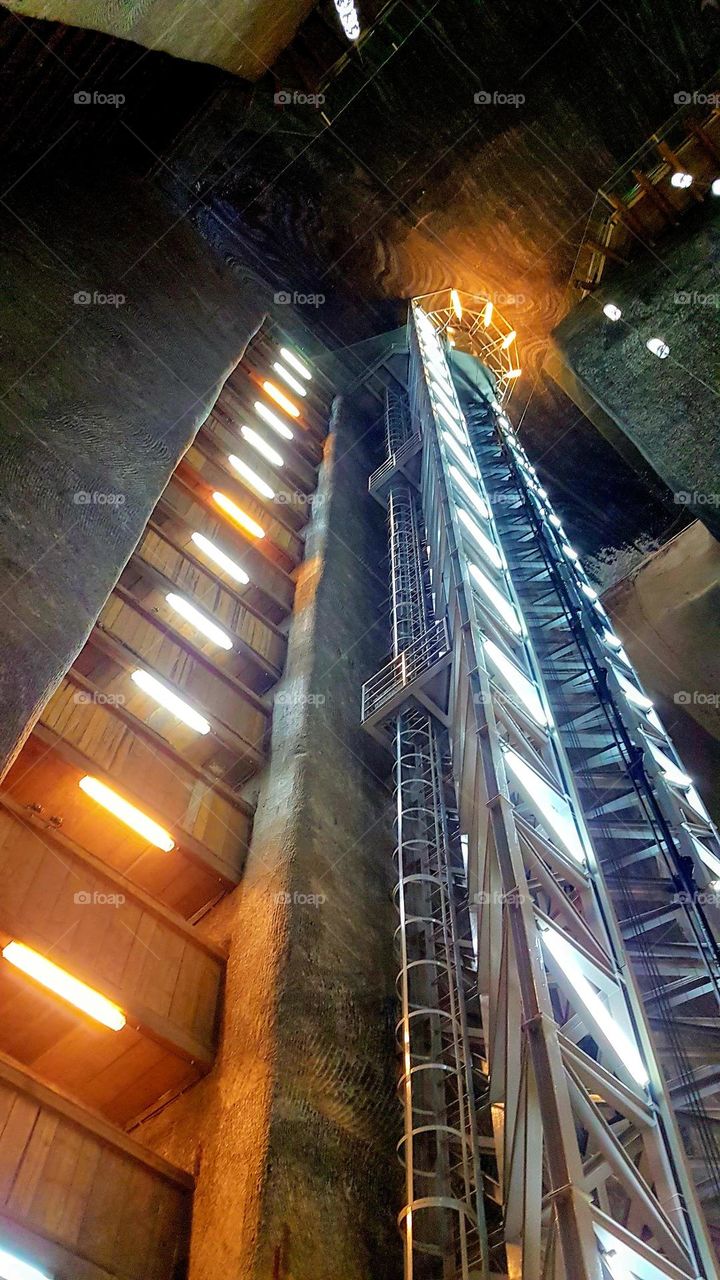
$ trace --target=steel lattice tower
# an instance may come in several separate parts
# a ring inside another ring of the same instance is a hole
[[[406,1173],[406,1202],[401,1214],[407,1280],[508,1276],[515,1280],[705,1280],[720,1275],[720,970],[715,882],[720,878],[720,843],[711,822],[497,399],[491,377],[472,377],[451,356],[435,323],[417,301],[409,315],[407,394],[387,398],[387,459],[370,480],[371,493],[389,509],[393,658],[363,689],[363,724],[395,754],[401,1086],[406,1129],[399,1149]]]

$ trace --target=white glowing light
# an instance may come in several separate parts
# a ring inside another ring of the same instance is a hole
[[[653,756],[663,773],[668,782],[679,787],[690,787],[693,781],[668,757],[648,738],[648,745]]]
[[[650,711],[653,707],[652,701],[644,694],[629,680],[619,671],[613,667],[613,670],[620,685],[628,698],[628,700],[640,709],[644,711]]]
[[[189,727],[204,735],[209,733],[211,729],[209,722],[174,692],[149,673],[143,670],[137,670],[132,673],[132,679],[142,690]]]
[[[494,308],[492,301],[487,301],[484,308],[483,315],[483,323],[485,327],[488,327],[492,319]]]
[[[451,301],[454,312],[458,320],[461,320],[463,315],[463,309],[459,294],[456,288],[451,289]]]
[[[51,1276],[45,1271],[40,1270],[14,1255],[0,1249],[0,1280],[52,1280]]]
[[[475,582],[480,588],[495,610],[505,622],[513,633],[517,635],[522,635],[522,625],[515,609],[512,604],[474,563],[469,562],[469,571]]]
[[[720,196],[720,178],[717,178],[712,182],[711,187],[711,193],[715,196]]]
[[[244,480],[261,495],[272,500],[275,496],[273,489],[246,464],[240,459],[234,455],[229,455],[228,460],[236,472],[243,477]]]
[[[247,426],[242,426],[241,431],[242,435],[251,446],[271,463],[275,466],[284,466],[284,461],[282,456],[278,453],[256,432],[251,428]]]
[[[464,441],[464,435],[462,426],[458,419],[458,413],[453,417],[449,414],[443,403],[437,398],[434,406],[434,410],[460,439]]]
[[[522,369],[519,367],[514,367],[509,369],[505,372],[503,376],[508,380],[512,380],[516,379],[520,377],[522,373]]]
[[[562,524],[559,518],[556,514],[553,513],[549,515],[549,521],[558,531],[562,531]]]
[[[208,639],[225,650],[231,650],[233,646],[229,636],[215,623],[185,598],[174,593],[167,593],[166,598],[167,602],[173,609],[194,626]]]
[[[661,359],[665,359],[669,354],[670,348],[663,340],[657,337],[653,337],[647,341],[646,346],[649,351]]]
[[[457,418],[462,416],[453,398],[450,390],[446,388],[433,372],[430,382],[431,391],[435,397],[441,401],[449,411]]]
[[[618,321],[622,315],[621,309],[616,305],[612,303],[608,303],[603,308],[603,312],[605,316],[614,322]]]
[[[517,336],[515,329],[509,331],[502,341],[501,344],[501,349],[506,350],[510,347]]]
[[[525,791],[530,803],[534,806],[542,824],[548,828],[578,863],[585,863],[584,848],[568,802],[563,796],[552,787],[511,748],[504,753],[506,762]]]
[[[307,381],[311,380],[312,374],[305,364],[292,352],[283,346],[280,350],[280,357],[302,377]]]
[[[307,391],[295,377],[277,360],[272,366],[274,370],[296,393],[302,397],[307,396]]]
[[[575,948],[554,928],[546,926],[540,930],[543,944],[555,959],[572,986],[591,1018],[602,1032],[637,1083],[645,1087],[649,1082],[649,1077],[637,1047],[612,1015],[607,1007],[581,969]]]
[[[619,651],[622,647],[622,643],[618,637],[613,633],[606,630],[603,634],[603,639],[606,645],[614,650]]]
[[[468,501],[486,521],[490,519],[490,511],[486,504],[480,495],[476,493],[458,468],[451,464],[449,470],[452,478],[464,495]]]
[[[693,179],[692,175],[686,172],[674,172],[671,177],[671,184],[674,188],[683,189],[687,189],[692,185]]]
[[[716,879],[720,879],[720,858],[708,849],[695,837],[691,835],[692,841],[698,855],[702,861],[714,875]]]
[[[542,726],[547,726],[549,722],[536,688],[532,681],[512,662],[508,659],[501,649],[489,638],[485,638],[482,643],[491,663],[500,674],[504,677],[511,692],[517,695],[534,720]]]
[[[581,581],[581,590],[589,600],[594,601],[598,599],[598,592],[588,584]]]
[[[119,1007],[95,990],[38,952],[23,943],[13,940],[3,948],[2,955],[11,964],[58,996],[110,1029],[116,1031],[122,1030],[126,1023],[125,1015]]]
[[[347,38],[352,41],[357,40],[360,34],[360,22],[358,13],[355,5],[354,0],[334,0],[336,10],[340,19],[341,24]]]
[[[202,534],[195,531],[192,535],[192,540],[201,551],[220,568],[236,581],[246,585],[250,580],[247,573],[218,547]]]
[[[564,543],[561,546],[562,551],[568,559],[574,563],[579,560],[578,554],[570,544]]]
[[[450,450],[464,468],[467,473],[474,477],[477,475],[476,469],[472,461],[461,446],[448,431],[442,431],[442,438]]]
[[[458,508],[458,515],[460,520],[489,561],[498,569],[502,569],[502,559],[494,543],[483,533],[475,522],[462,508]]]
[[[254,402],[254,408],[258,415],[281,436],[288,440],[293,439],[293,431],[284,423],[265,405],[259,401]]]

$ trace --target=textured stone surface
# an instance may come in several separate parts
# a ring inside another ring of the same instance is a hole
[[[720,389],[718,342],[720,335],[720,207],[712,197],[655,251],[642,254],[624,269],[612,272],[606,286],[571,312],[556,331],[555,338],[573,372],[675,493],[679,505],[707,524],[720,537],[720,435],[717,424]],[[670,355],[662,362],[645,348],[651,337],[661,337],[670,347]],[[614,324],[603,317],[602,306],[611,300],[622,309],[622,320]]]
[[[717,822],[720,818],[720,545],[698,521],[642,564],[603,598],[646,690],[657,704],[660,716]]]
[[[382,512],[367,496],[367,474],[374,461],[355,440],[367,428],[336,402],[293,615],[286,673],[277,690],[270,764],[263,782],[244,882],[202,925],[230,951],[220,1056],[212,1075],[140,1129],[137,1135],[175,1162],[198,1171],[190,1279],[380,1280],[400,1274],[399,1240],[395,1226],[399,1107],[394,1094],[394,995],[392,855],[387,767],[359,726],[361,682],[376,669],[386,645],[384,556],[385,540]]]
[[[139,185],[119,175],[99,181],[86,171],[59,180],[43,169],[7,192],[1,213],[2,346],[0,350],[0,579],[2,663],[0,674],[0,767],[7,766],[36,714],[75,657],[143,529],[159,495],[263,316],[260,291],[222,269],[188,223],[179,223],[146,184]]]

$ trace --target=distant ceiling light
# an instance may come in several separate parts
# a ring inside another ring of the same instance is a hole
[[[223,493],[217,491],[212,494],[213,499],[220,509],[242,528],[256,538],[262,538],[266,535],[262,527],[252,518]]]
[[[471,476],[475,477],[477,473],[473,462],[467,455],[465,451],[451,435],[448,431],[442,431],[442,437],[444,441],[453,454],[465,469]]]
[[[513,329],[508,333],[502,341],[501,346],[501,350],[507,350],[512,344],[515,340],[517,336],[516,331]]]
[[[191,624],[210,641],[225,650],[231,650],[233,646],[230,637],[208,617],[194,606],[190,601],[175,593],[167,593],[166,599],[171,608]]]
[[[284,423],[265,405],[259,401],[254,402],[254,409],[261,418],[279,434],[284,438],[288,440],[293,439],[293,431]]]
[[[251,446],[271,463],[275,466],[284,466],[284,461],[281,455],[277,452],[256,432],[251,428],[247,426],[241,426],[241,433],[245,439]]]
[[[461,320],[463,315],[463,309],[459,294],[457,289],[453,288],[450,293],[453,310],[458,320]]]
[[[40,1270],[14,1255],[0,1249],[0,1280],[52,1280],[48,1273]]]
[[[715,196],[720,196],[720,178],[717,178],[712,182],[711,187],[711,193]]]
[[[211,560],[237,582],[248,584],[250,579],[247,573],[218,547],[202,534],[198,532],[194,532],[191,537],[196,546]]]
[[[84,793],[154,846],[168,853],[174,849],[175,842],[166,830],[140,810],[98,779],[88,775],[79,780],[79,786]]]
[[[492,319],[494,309],[492,301],[487,301],[485,305],[482,318],[484,326],[488,327]]]
[[[618,321],[622,315],[621,309],[615,303],[607,303],[603,308],[604,315],[609,319],[614,322]]]
[[[689,188],[692,185],[693,179],[692,175],[686,172],[674,172],[671,177],[671,185],[676,188],[683,189]]]
[[[342,27],[347,38],[352,41],[357,40],[360,34],[360,22],[358,13],[355,5],[354,0],[334,0],[335,5]]]
[[[669,354],[670,348],[662,339],[655,337],[647,341],[646,346],[649,351],[661,359],[665,359]]]
[[[468,501],[478,512],[485,519],[490,520],[490,512],[486,504],[480,495],[475,492],[468,481],[456,466],[451,465],[449,469],[452,479],[458,486]]]
[[[504,376],[507,380],[511,380],[516,379],[520,377],[522,373],[522,369],[519,367],[512,367],[505,372]]]
[[[204,735],[208,734],[211,729],[209,722],[174,692],[145,670],[137,670],[132,673],[132,680],[142,690],[189,727]]]
[[[288,364],[307,381],[312,380],[312,374],[305,364],[292,352],[283,346],[280,350],[280,354],[283,360]]]
[[[299,408],[285,395],[283,391],[272,382],[268,380],[264,380],[262,385],[265,392],[272,399],[292,418],[298,418],[300,413]]]
[[[272,366],[274,370],[296,393],[302,397],[306,397],[307,391],[300,383],[279,361],[275,361]]]
[[[96,991],[23,943],[12,941],[2,949],[2,955],[7,961],[61,998],[110,1029],[118,1031],[125,1027],[126,1019],[121,1009]]]
[[[273,499],[275,496],[274,490],[244,462],[236,456],[232,454],[228,456],[228,460],[235,471],[242,476],[245,481],[260,494],[269,499]]]

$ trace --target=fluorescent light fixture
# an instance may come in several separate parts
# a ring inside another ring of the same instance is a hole
[[[294,353],[285,347],[281,347],[280,352],[281,358],[302,377],[309,382],[312,378],[311,372],[307,367]]]
[[[359,38],[361,29],[359,16],[355,4],[355,0],[334,0],[336,10],[345,34],[350,41],[354,41]]]
[[[257,538],[262,538],[266,535],[262,527],[250,516],[241,509],[226,495],[216,490],[212,496],[217,506],[237,524],[253,536]]]
[[[642,1086],[649,1084],[649,1077],[637,1047],[611,1013],[593,986],[582,971],[575,948],[555,928],[546,926],[540,930],[543,944],[553,957],[569,981],[591,1018],[610,1043],[636,1082]]]
[[[167,593],[166,599],[171,608],[181,615],[184,619],[193,625],[209,640],[224,650],[231,650],[233,646],[230,637],[212,620],[199,610],[186,598],[175,593]]]
[[[61,998],[111,1030],[119,1031],[125,1026],[126,1018],[121,1009],[99,993],[23,943],[12,941],[2,949],[2,956],[15,967]]]
[[[496,546],[481,530],[476,523],[462,508],[458,508],[458,515],[461,522],[468,531],[485,556],[497,569],[501,569],[503,564],[502,558]]]
[[[445,406],[449,412],[458,418],[462,417],[461,413],[452,395],[452,393],[433,372],[431,375],[431,391]]]
[[[191,728],[204,735],[210,732],[211,726],[207,720],[169,688],[145,670],[139,669],[133,672],[131,678],[140,689]]]
[[[562,524],[559,518],[555,513],[551,513],[548,518],[553,527],[560,531],[562,530]]]
[[[614,673],[621,687],[631,703],[644,711],[650,711],[653,707],[653,702],[644,694],[629,680],[620,671],[613,667]]]
[[[42,1271],[7,1251],[0,1249],[0,1280],[54,1280],[46,1271]]]
[[[612,303],[607,303],[603,308],[604,315],[609,319],[614,322],[618,321],[622,315],[621,309],[616,305]]]
[[[248,584],[250,579],[247,573],[234,561],[206,537],[198,532],[193,532],[192,541],[202,552],[220,568],[236,581],[242,584]]]
[[[262,386],[266,394],[281,408],[292,418],[298,418],[300,413],[299,407],[285,395],[283,391],[272,382],[268,380],[264,380]]]
[[[284,466],[284,461],[282,456],[278,453],[256,432],[251,428],[245,425],[241,427],[241,433],[246,441],[259,453],[268,461],[275,466]]]
[[[709,822],[710,818],[708,812],[701,799],[698,792],[694,786],[690,786],[685,793],[685,801],[702,817]]]
[[[488,327],[492,320],[494,308],[492,302],[488,300],[485,305],[482,318],[484,327]]]
[[[581,581],[580,585],[582,591],[589,600],[594,601],[598,600],[598,592],[587,583]]]
[[[522,369],[519,367],[513,367],[504,372],[504,377],[508,380],[512,380],[516,379],[520,377],[522,373]]]
[[[484,519],[490,520],[490,511],[482,497],[477,494],[457,467],[451,464],[449,468],[450,474],[453,480],[457,485],[467,500]]]
[[[506,350],[510,347],[517,336],[516,331],[513,329],[506,334],[501,343],[501,349]]]
[[[606,645],[615,651],[619,651],[622,647],[622,642],[615,634],[607,630],[605,630],[602,637]]]
[[[510,691],[516,695],[535,721],[542,726],[546,726],[550,723],[535,685],[504,653],[490,638],[483,638],[483,646],[490,661],[495,670],[505,679]]]
[[[711,193],[715,196],[720,196],[720,178],[716,178],[711,185]]]
[[[174,849],[176,843],[165,829],[98,779],[88,775],[79,780],[79,786],[83,792],[154,846],[168,853]]]
[[[463,467],[468,474],[475,478],[477,473],[474,463],[465,450],[447,430],[442,431],[442,438],[450,450]]]
[[[693,177],[690,173],[677,171],[672,174],[670,181],[673,187],[679,189],[687,189],[692,185]]]
[[[439,415],[445,423],[463,443],[465,438],[462,424],[458,419],[458,415],[451,416],[443,403],[437,398],[434,405],[435,413]]]
[[[286,440],[292,440],[294,434],[290,428],[284,423],[263,403],[259,401],[254,401],[254,408],[257,414],[274,430]]]
[[[306,389],[300,383],[279,361],[273,363],[273,369],[300,397],[305,397],[307,393]]]
[[[653,337],[647,341],[646,346],[649,351],[661,359],[665,359],[669,354],[670,348],[661,338]]]
[[[566,557],[573,563],[577,562],[579,558],[578,554],[570,544],[565,543],[561,543],[561,548]]]
[[[653,756],[663,773],[667,782],[682,788],[692,786],[692,779],[688,776],[648,738],[647,743]]]
[[[272,500],[275,496],[274,490],[245,463],[235,455],[229,455],[228,460],[235,471],[253,488],[262,496]]]
[[[541,822],[555,835],[562,845],[578,863],[585,863],[585,851],[568,800],[547,783],[513,748],[505,751],[505,760],[525,792],[530,804],[534,807]]]
[[[500,592],[475,563],[469,562],[469,571],[475,582],[480,588],[496,611],[514,634],[521,635],[523,630],[521,622],[514,607],[504,594]]]
[[[451,301],[454,312],[458,320],[461,320],[463,315],[463,309],[458,290],[454,288],[451,291]]]

